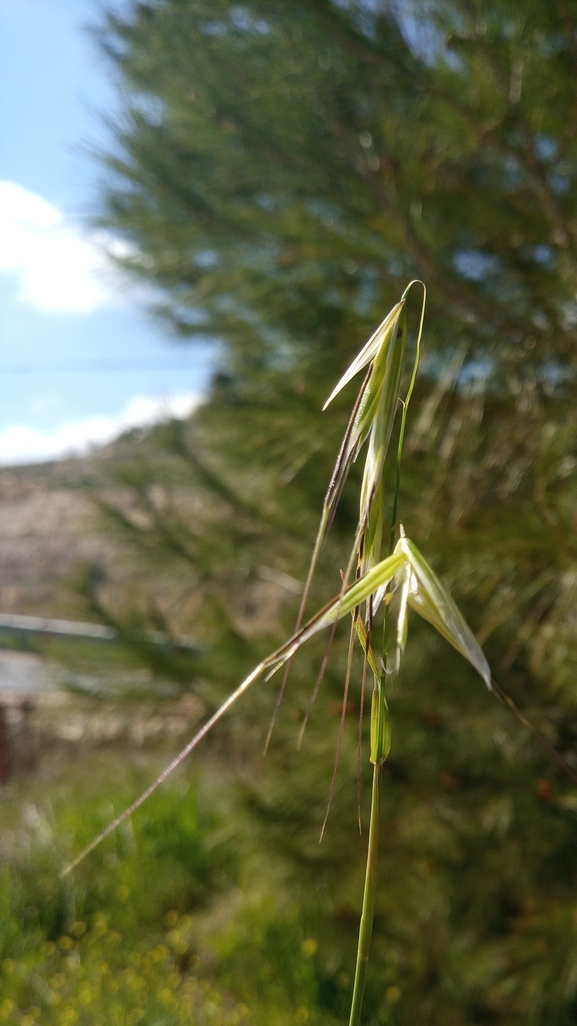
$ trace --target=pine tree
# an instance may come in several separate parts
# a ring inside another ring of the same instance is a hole
[[[262,582],[303,577],[318,510],[347,412],[347,394],[333,413],[318,413],[340,372],[413,276],[429,285],[425,362],[407,442],[411,457],[403,478],[402,515],[459,597],[500,679],[570,760],[575,742],[575,469],[576,212],[571,186],[577,163],[574,105],[577,16],[565,2],[461,1],[414,5],[255,0],[241,6],[221,0],[156,0],[108,17],[100,38],[123,83],[126,105],[104,190],[101,222],[128,241],[130,270],[161,293],[157,312],[183,341],[213,337],[221,355],[210,397],[188,426],[169,425],[116,471],[132,502],[109,512],[136,543],[135,597],[113,581],[93,594],[110,616],[139,617],[199,637],[204,647],[200,663],[162,666],[184,681],[194,671],[206,703],[215,705],[290,622],[290,609],[250,626],[245,603],[263,602]],[[393,742],[383,820],[390,830],[384,852],[366,1022],[430,1023],[570,1024],[577,1009],[574,904],[575,798],[570,786],[528,736],[426,628],[415,628],[419,641],[392,696]],[[356,728],[348,729],[328,839],[317,848],[337,729],[327,729],[326,713],[337,710],[345,654],[339,645],[302,753],[290,746],[314,682],[319,651],[298,662],[265,771],[253,756],[275,699],[272,688],[257,690],[215,744],[250,765],[244,790],[255,840],[282,868],[289,894],[277,917],[298,905],[301,924],[315,923],[323,938],[316,957],[316,999],[322,1023],[344,1017],[360,892],[364,840],[355,835]],[[330,537],[312,601],[334,593],[356,511],[353,480]],[[280,977],[283,967],[255,926],[255,936],[234,949],[230,964],[267,960]]]

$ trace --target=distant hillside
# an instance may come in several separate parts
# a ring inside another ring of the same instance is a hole
[[[145,433],[132,431],[116,441],[86,456],[17,467],[0,468],[0,612],[47,615],[80,618],[83,611],[69,584],[79,564],[89,562],[107,563],[111,559],[113,546],[103,533],[85,489],[99,483],[103,463],[112,460],[121,452],[126,459],[127,449],[139,443]]]
[[[0,612],[95,620],[94,611],[87,608],[74,583],[80,569],[90,564],[104,572],[110,589],[127,584],[134,574],[135,564],[119,534],[106,528],[97,507],[90,497],[91,490],[104,496],[112,505],[135,517],[130,489],[115,483],[115,468],[136,466],[151,457],[162,425],[146,429],[133,430],[87,456],[18,467],[0,468]],[[273,630],[285,601],[299,591],[299,583],[285,574],[263,566],[256,568],[256,575],[239,587],[233,613],[237,629],[247,637]],[[169,570],[158,593],[165,596],[175,631],[187,634],[196,617],[196,605],[188,574],[173,576]],[[179,514],[193,524],[205,502],[188,480],[177,486]],[[146,576],[152,569],[143,564],[139,571]],[[175,595],[179,614],[173,618]]]

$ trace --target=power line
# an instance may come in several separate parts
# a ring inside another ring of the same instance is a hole
[[[159,361],[153,362],[75,361],[64,361],[59,363],[39,364],[18,364],[0,365],[0,376],[36,374],[65,373],[111,373],[135,371],[186,370],[195,370],[204,369],[205,365],[200,363],[179,363],[167,364]]]

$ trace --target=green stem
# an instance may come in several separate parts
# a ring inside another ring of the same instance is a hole
[[[390,723],[385,694],[385,676],[381,676],[375,683],[371,716],[371,761],[373,765],[373,781],[369,833],[363,901],[358,943],[356,966],[349,1026],[360,1026],[365,985],[371,942],[376,898],[379,837],[380,790],[382,767],[388,755],[390,746]],[[410,381],[406,396],[402,402],[402,413],[396,460],[396,476],[388,547],[390,556],[394,548],[400,490],[402,455],[408,408],[415,384],[420,358],[420,351],[426,300],[426,289],[423,283],[414,281],[408,286],[404,296],[415,283],[423,287],[423,301],[416,345],[415,358]],[[386,668],[388,658],[389,610],[386,604],[384,613],[383,634],[383,663]],[[406,312],[403,317],[402,331],[407,334]]]
[[[400,487],[402,457],[408,409],[414,388],[420,361],[421,343],[423,329],[426,299],[426,288],[423,283],[419,282],[423,288],[423,302],[421,310],[421,315],[416,343],[415,359],[408,389],[404,400],[400,400],[402,405],[402,412],[398,443],[396,463],[396,476],[392,512],[391,526],[389,540],[389,553],[393,551],[394,545]],[[404,314],[403,329],[406,333],[406,310]],[[417,284],[417,281],[410,284]]]
[[[380,783],[383,763],[375,762],[373,766],[373,781],[368,845],[363,902],[360,925],[355,976],[349,1026],[360,1026],[366,975],[369,957],[374,915],[377,885],[377,870],[379,839]]]

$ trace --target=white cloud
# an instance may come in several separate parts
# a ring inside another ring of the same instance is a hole
[[[119,416],[98,416],[63,425],[53,431],[43,432],[21,424],[11,425],[0,432],[0,465],[14,465],[44,461],[72,455],[81,455],[86,453],[94,446],[106,444],[127,429],[150,425],[167,417],[186,417],[200,403],[200,397],[192,392],[160,400],[149,396],[137,396],[132,398]]]
[[[0,271],[15,276],[17,283],[19,300],[44,311],[65,313],[90,314],[100,307],[118,301],[120,274],[106,258],[105,248],[118,252],[122,244],[103,235],[85,236],[75,224],[68,223],[61,211],[38,195],[12,182],[0,180]]]

